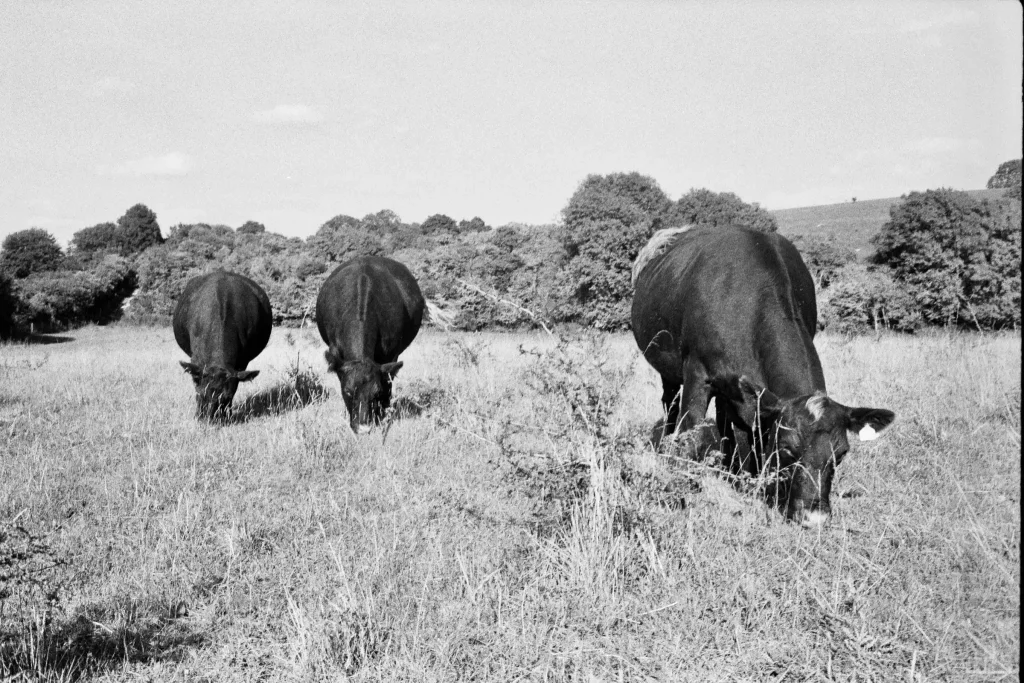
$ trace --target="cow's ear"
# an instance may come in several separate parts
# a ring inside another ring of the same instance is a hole
[[[382,373],[386,374],[390,379],[394,378],[399,370],[403,366],[403,362],[399,361],[398,362],[388,363],[381,366]]]
[[[238,381],[243,382],[250,381],[260,374],[258,370],[250,371],[246,370],[244,371],[235,372],[235,376]]]
[[[891,411],[885,409],[867,408],[860,407],[849,409],[847,429],[852,432],[856,432],[862,441],[877,439],[878,434],[891,424],[895,418],[895,414]]]
[[[328,372],[337,372],[341,366],[338,356],[329,348],[324,354],[328,367]]]
[[[777,396],[767,389],[755,383],[745,376],[738,376],[733,374],[717,376],[708,381],[714,396],[720,397],[731,404],[736,414],[747,428],[753,428],[759,416],[762,424],[775,420],[781,415],[781,405]]]
[[[182,368],[194,378],[199,378],[202,374],[202,369],[194,364],[190,362],[179,361]]]

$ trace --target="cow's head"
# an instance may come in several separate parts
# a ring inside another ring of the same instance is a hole
[[[240,382],[250,381],[258,375],[260,371],[235,371],[213,367],[202,367],[190,362],[181,362],[182,367],[189,373],[195,383],[198,416],[207,419],[222,419],[227,416],[235,393]]]
[[[895,419],[894,413],[886,409],[848,407],[829,398],[822,392],[790,399],[782,399],[746,378],[730,375],[710,380],[713,394],[719,398],[715,409],[728,409],[739,426],[746,433],[759,462],[775,463],[790,474],[787,517],[806,526],[816,526],[825,522],[831,513],[830,492],[835,469],[849,450],[847,432],[856,433],[861,440],[872,440]]]
[[[368,432],[374,424],[379,424],[383,419],[391,401],[393,379],[402,365],[401,361],[380,365],[368,359],[343,362],[333,351],[329,350],[325,354],[329,371],[336,373],[340,380],[342,396],[349,413],[351,429],[357,434]]]

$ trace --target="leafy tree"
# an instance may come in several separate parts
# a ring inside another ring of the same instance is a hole
[[[660,217],[667,211],[671,203],[654,179],[635,172],[610,174],[605,176],[589,175],[577,189],[562,212],[565,226],[571,230],[572,226],[581,225],[588,221],[613,220],[626,224],[631,224]]]
[[[489,230],[489,226],[479,217],[475,217],[468,221],[463,220],[458,223],[458,231],[463,234],[474,232],[483,232]]]
[[[749,204],[742,201],[737,195],[728,192],[718,193],[703,188],[692,189],[674,204],[666,219],[668,225],[704,224],[713,226],[738,225],[768,233],[776,232],[778,228],[775,217],[755,203]]]
[[[1020,187],[1022,183],[1022,158],[1003,162],[998,168],[995,174],[988,181],[986,187],[990,189]]]
[[[997,203],[979,202],[966,193],[949,189],[910,193],[890,209],[890,219],[872,240],[877,250],[874,256],[875,263],[890,266],[897,281],[907,286],[917,301],[925,321],[931,324],[957,324],[980,328],[1019,325],[1020,317],[1021,224],[1019,203],[1007,201]]]
[[[81,255],[117,251],[117,226],[110,222],[105,222],[80,230],[73,235],[70,245],[73,252]]]
[[[116,242],[121,255],[128,256],[139,253],[151,246],[161,244],[163,240],[157,220],[156,214],[143,204],[139,203],[129,208],[123,216],[118,219],[116,233]]]
[[[459,233],[458,225],[453,219],[446,215],[442,214],[434,214],[426,219],[421,226],[421,232],[426,235],[433,235],[437,233]]]
[[[310,256],[332,263],[339,263],[360,255],[382,255],[385,250],[381,235],[373,229],[392,224],[378,221],[380,214],[369,216],[362,221],[346,215],[339,215],[329,220],[318,229],[316,233],[306,240],[307,250]],[[369,219],[376,222],[368,228],[364,222]]]
[[[0,340],[9,339],[14,336],[14,319],[15,309],[17,302],[13,292],[13,286],[11,278],[4,273],[0,271]]]
[[[388,209],[384,209],[374,214],[369,214],[363,217],[361,224],[364,229],[381,236],[401,230],[403,224],[398,214]]]
[[[561,232],[562,244],[568,258],[563,280],[566,309],[562,311],[561,317],[603,329],[621,329],[628,324],[631,293],[630,274],[633,262],[639,251],[658,227],[672,204],[653,178],[634,172],[610,174],[606,176],[590,175],[581,184],[563,210],[564,226]]]
[[[266,231],[265,226],[261,223],[249,220],[237,229],[238,234],[253,235],[263,233]]]
[[[23,278],[35,273],[55,270],[60,267],[64,259],[63,252],[53,236],[44,230],[37,228],[31,228],[9,234],[4,240],[0,249],[0,269],[17,278]]]

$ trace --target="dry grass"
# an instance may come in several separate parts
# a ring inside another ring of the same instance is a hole
[[[262,374],[235,397],[244,418],[221,428],[194,421],[192,390],[169,329],[85,328],[64,344],[0,347],[0,521],[15,518],[30,534],[47,534],[48,552],[67,563],[35,574],[61,597],[51,608],[34,592],[15,588],[0,608],[0,674],[51,680],[356,680],[965,681],[1017,680],[1019,663],[1020,507],[1020,337],[823,338],[818,342],[833,396],[844,403],[891,407],[899,420],[880,441],[855,445],[836,478],[835,520],[818,534],[797,529],[753,496],[739,494],[705,465],[670,461],[643,445],[660,411],[655,378],[627,336],[593,337],[559,345],[547,335],[465,335],[425,331],[406,355],[396,386],[398,413],[384,441],[379,431],[358,439],[349,432],[335,379],[326,375],[320,342],[312,330],[275,330],[270,348],[253,364]]]

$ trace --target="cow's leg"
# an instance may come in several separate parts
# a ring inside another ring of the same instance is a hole
[[[679,416],[680,394],[681,384],[662,376],[662,381],[663,389],[662,400],[663,406],[666,412],[666,416],[662,431],[662,436],[674,433]]]
[[[738,474],[745,472],[755,476],[759,473],[751,447],[752,441],[752,433],[742,427],[731,411],[726,405],[717,405],[725,401],[716,401],[716,423],[721,439],[721,450],[724,455],[724,464],[731,472]]]
[[[710,391],[707,382],[708,374],[703,364],[694,358],[688,358],[684,363],[684,376],[683,389],[678,406],[679,416],[678,421],[680,431],[691,430],[704,420],[710,398]]]

